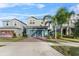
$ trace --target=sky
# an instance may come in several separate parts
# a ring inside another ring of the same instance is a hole
[[[68,9],[69,11],[73,11],[72,10],[76,12],[74,13],[79,13],[79,4],[75,3],[0,3],[0,26],[2,26],[2,20],[11,19],[16,18],[24,22],[26,22],[27,18],[31,16],[34,16],[38,18],[43,18],[44,15],[55,15],[57,11],[60,7],[64,7]]]

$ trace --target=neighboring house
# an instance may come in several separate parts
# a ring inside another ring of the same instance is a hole
[[[63,24],[63,34],[66,35],[72,35],[74,28],[75,24],[79,18],[79,14],[76,14],[72,15],[68,22],[69,23]],[[68,28],[69,26],[69,30]]]
[[[3,27],[0,27],[0,37],[12,37],[17,36],[17,37],[22,36],[27,33],[23,31],[26,31],[26,27],[27,25],[21,21],[17,20],[19,19],[13,18],[15,19],[5,20],[3,22]]]

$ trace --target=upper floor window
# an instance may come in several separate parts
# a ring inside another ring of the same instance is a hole
[[[32,23],[35,24],[35,22]]]
[[[32,22],[29,23],[32,24]]]
[[[30,22],[30,24],[35,24],[35,22]]]

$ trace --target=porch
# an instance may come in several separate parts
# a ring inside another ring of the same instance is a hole
[[[36,26],[31,26],[27,27],[27,30],[26,31],[28,36],[33,37],[44,37],[48,35],[48,31],[46,26],[38,26],[40,27]]]

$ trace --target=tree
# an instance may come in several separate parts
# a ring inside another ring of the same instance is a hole
[[[56,16],[52,16],[52,22],[54,26],[55,34],[54,32],[55,36],[55,39],[57,39],[57,20]]]
[[[68,19],[69,11],[65,8],[59,8],[59,9],[56,14],[56,18],[57,18],[58,25],[60,25],[60,28],[61,32],[60,30],[61,34],[61,39],[63,35],[63,24],[67,22],[68,21],[67,17]]]
[[[27,28],[23,27],[23,37],[24,37],[28,36],[26,34],[26,29]]]
[[[51,24],[50,19],[51,21],[51,15],[45,15],[43,18],[44,24],[46,25],[47,23],[49,28],[50,26],[50,22]],[[51,31],[48,27],[48,35],[51,36]]]

